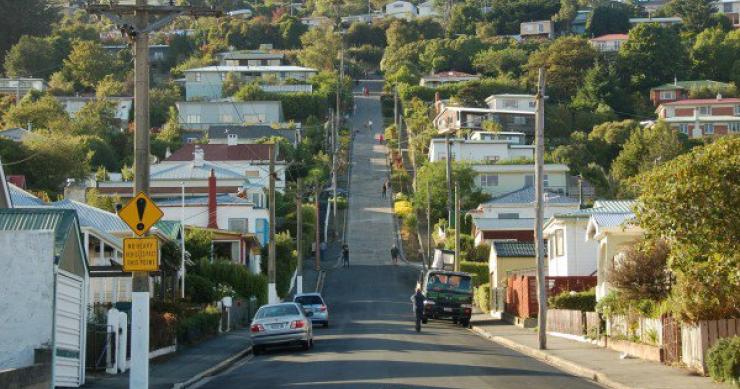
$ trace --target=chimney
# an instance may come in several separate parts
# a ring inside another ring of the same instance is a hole
[[[193,155],[194,157],[193,162],[193,166],[198,167],[200,167],[204,165],[204,150],[198,145],[197,144],[194,148]]]
[[[722,101],[722,97],[721,93],[718,93],[716,96],[716,100],[720,101],[721,99]]]
[[[209,228],[218,229],[217,218],[217,211],[216,188],[217,183],[214,169],[211,169],[208,184],[208,223],[207,227]]]
[[[236,134],[227,134],[227,145],[230,146],[236,146],[238,143],[238,135]]]
[[[169,158],[172,154],[169,145],[166,149],[165,155],[165,159]]]

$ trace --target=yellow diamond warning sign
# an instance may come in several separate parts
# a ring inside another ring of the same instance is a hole
[[[151,272],[159,270],[159,257],[158,242],[157,238],[151,237],[145,238],[128,238],[124,239],[123,261],[123,270],[127,272]]]
[[[118,214],[121,219],[133,230],[136,235],[141,236],[145,234],[149,229],[161,219],[164,214],[145,193],[140,192],[120,210]]]

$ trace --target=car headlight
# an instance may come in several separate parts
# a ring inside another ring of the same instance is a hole
[[[430,300],[424,300],[424,305],[434,305],[435,303],[434,301]]]
[[[461,304],[460,307],[463,308],[472,308],[472,304]]]

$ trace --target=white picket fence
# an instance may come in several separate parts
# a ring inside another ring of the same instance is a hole
[[[623,315],[614,315],[607,318],[607,323],[606,327],[607,335],[611,337],[623,337],[629,339],[638,339],[642,343],[660,346],[663,344],[663,338],[662,323],[660,319],[656,319],[640,317],[631,324],[627,317]]]

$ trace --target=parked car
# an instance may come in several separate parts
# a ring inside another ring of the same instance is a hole
[[[329,326],[329,315],[328,308],[320,293],[303,293],[301,294],[297,294],[294,298],[294,302],[303,306],[306,311],[312,313],[311,320],[314,323],[322,324],[325,328]]]
[[[264,350],[266,346],[283,345],[299,345],[305,350],[310,349],[313,345],[313,337],[312,324],[310,318],[313,314],[310,312],[306,313],[298,303],[285,303],[265,305],[258,309],[251,324],[250,328],[253,344],[253,353],[258,354]]]

